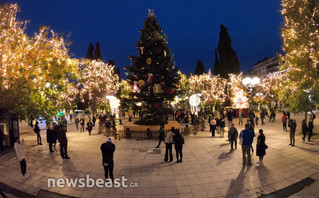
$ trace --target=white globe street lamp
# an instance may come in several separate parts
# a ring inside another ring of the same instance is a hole
[[[251,103],[251,107],[252,109],[253,97],[253,87],[258,84],[260,83],[260,79],[259,77],[255,77],[251,78],[249,77],[247,77],[243,79],[242,82],[246,87],[250,89],[250,95]]]

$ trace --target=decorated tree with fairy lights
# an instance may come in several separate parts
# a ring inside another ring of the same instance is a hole
[[[205,104],[213,105],[214,106],[217,104],[222,103],[224,102],[226,98],[225,89],[226,83],[226,79],[221,78],[219,75],[215,76],[212,76],[209,72],[208,74],[196,75],[192,75],[189,79],[190,89],[190,93],[193,94],[201,94],[202,102]]]
[[[281,70],[286,71],[287,78],[283,79],[283,85],[281,91],[281,98],[288,103],[292,111],[301,112],[306,112],[310,110],[314,107],[314,104],[319,102],[319,54],[318,56],[319,48],[319,0],[282,0],[282,8],[281,12],[284,18],[282,31],[283,47],[284,54],[281,58]]]
[[[154,125],[166,122],[166,118],[171,111],[171,107],[170,103],[178,93],[176,88],[179,82],[179,77],[177,73],[178,69],[174,67],[173,57],[170,50],[167,46],[166,36],[163,32],[152,10],[149,10],[148,16],[144,23],[144,29],[140,30],[140,41],[136,43],[138,51],[138,56],[129,56],[132,62],[132,65],[126,67],[127,73],[127,81],[132,86],[133,92],[130,93],[130,99],[133,108],[137,104],[141,104],[141,118],[136,124],[152,124]]]
[[[115,73],[114,66],[107,64],[100,60],[91,60],[85,59],[81,61],[81,65],[83,65],[83,70],[78,83],[79,88],[79,92],[82,102],[86,100],[90,107],[92,112],[95,113],[97,108],[102,104],[107,102],[106,96],[111,95],[115,95],[119,88],[119,77]]]
[[[21,21],[16,18],[19,9],[17,4],[4,4],[0,6],[0,73],[0,113],[5,114],[9,113],[18,115],[21,118],[29,117],[30,118],[36,118],[41,115],[47,119],[51,116],[56,114],[56,112],[66,106],[70,105],[71,100],[68,93],[72,86],[68,79],[77,77],[77,60],[70,58],[68,54],[67,43],[64,38],[55,33],[47,27],[41,27],[39,32],[30,37],[25,33],[27,21]]]

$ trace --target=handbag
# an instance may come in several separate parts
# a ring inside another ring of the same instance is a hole
[[[266,144],[264,145],[265,149],[268,149],[268,146]]]

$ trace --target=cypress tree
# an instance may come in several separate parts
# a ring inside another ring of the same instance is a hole
[[[93,55],[94,47],[92,43],[90,43],[87,51],[87,55],[86,58],[92,60],[93,60]]]
[[[195,69],[195,73],[193,74],[197,75],[201,75],[205,73],[205,68],[202,62],[203,61],[198,60],[197,63],[197,65]]]
[[[101,50],[100,49],[100,45],[98,41],[96,44],[96,47],[94,53],[94,57],[93,55],[94,60],[102,60]]]
[[[215,51],[215,56],[214,73],[215,75],[220,74],[221,77],[229,79],[228,78],[228,74],[232,73],[233,74],[238,74],[241,72],[240,65],[238,58],[235,51],[233,49],[231,45],[232,41],[227,29],[224,25],[221,25],[220,28],[221,29],[219,37],[219,41],[217,50],[218,54]],[[219,55],[219,62],[218,64],[218,60],[217,55]]]

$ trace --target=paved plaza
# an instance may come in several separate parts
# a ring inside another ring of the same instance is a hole
[[[151,140],[138,141],[122,139],[112,141],[116,146],[114,157],[115,162],[114,177],[126,176],[128,183],[138,183],[138,188],[99,188],[95,187],[89,188],[78,187],[74,188],[48,188],[48,178],[85,178],[88,173],[91,178],[104,178],[100,146],[107,138],[98,133],[96,127],[90,137],[87,132],[76,132],[74,124],[69,124],[67,135],[69,143],[68,152],[71,159],[67,160],[60,159],[58,144],[56,152],[50,154],[45,135],[45,130],[41,130],[43,146],[36,145],[36,136],[31,132],[31,128],[22,123],[20,128],[22,137],[28,145],[26,159],[28,167],[26,171],[32,175],[28,178],[22,178],[19,165],[13,149],[6,151],[0,155],[0,182],[31,195],[36,196],[41,189],[76,197],[154,197],[198,197],[202,198],[209,197],[257,197],[278,191],[294,184],[306,178],[310,177],[316,181],[305,189],[290,196],[293,197],[318,197],[319,191],[319,138],[315,135],[312,142],[301,142],[301,123],[302,115],[297,116],[297,134],[295,147],[288,146],[289,142],[289,132],[283,132],[278,113],[277,123],[271,123],[267,121],[265,126],[256,126],[256,130],[263,127],[268,147],[263,166],[256,164],[258,158],[254,151],[252,159],[253,166],[242,166],[242,154],[240,145],[236,151],[231,152],[226,133],[224,138],[212,138],[207,125],[206,131],[185,137],[185,145],[183,151],[183,163],[176,163],[175,152],[173,150],[174,160],[171,164],[164,162],[165,147],[163,143],[159,149],[155,148],[157,141]],[[318,120],[315,120],[315,132],[318,133]],[[256,137],[253,144],[255,149]],[[237,129],[242,130],[243,126]]]

